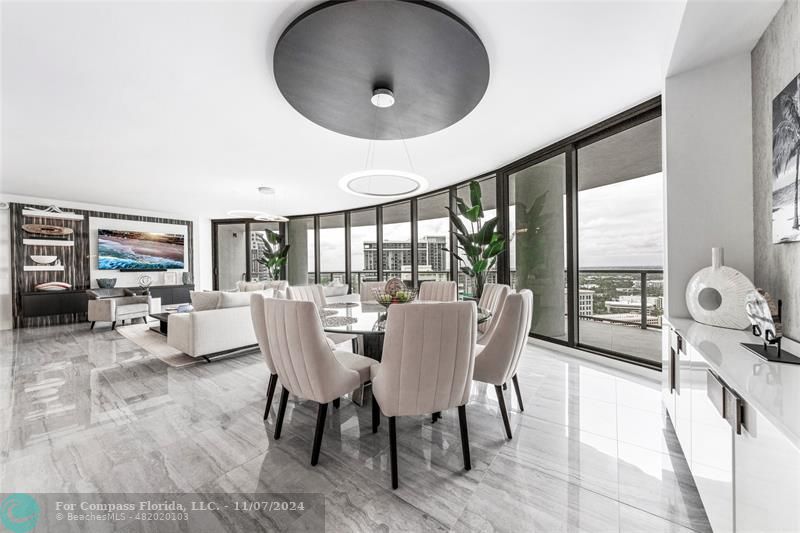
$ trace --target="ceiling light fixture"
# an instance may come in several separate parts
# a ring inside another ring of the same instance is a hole
[[[244,218],[251,219],[262,222],[289,222],[288,218],[283,216],[261,211],[249,210],[232,210],[227,213],[228,216],[239,218]],[[265,186],[258,187],[258,192],[265,195],[271,196],[275,194],[275,190],[273,188]]]
[[[346,192],[363,197],[377,197],[382,198],[404,196],[424,191],[428,186],[427,181],[421,176],[414,173],[391,170],[365,170],[346,175],[339,182],[339,187]]]
[[[376,107],[381,108],[387,108],[393,106],[395,102],[395,98],[393,93],[391,90],[384,88],[376,88],[373,92],[371,99],[371,103]]]

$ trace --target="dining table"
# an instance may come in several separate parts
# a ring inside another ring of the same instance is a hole
[[[377,303],[350,301],[341,301],[328,304],[320,311],[324,332],[360,336],[362,345],[363,355],[379,361],[381,360],[388,308]],[[492,314],[489,310],[477,307],[477,323],[482,324],[491,318]],[[391,305],[415,305],[416,301],[402,304],[396,303]]]

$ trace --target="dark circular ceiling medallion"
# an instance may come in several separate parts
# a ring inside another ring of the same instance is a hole
[[[278,40],[274,54],[274,72],[279,89],[290,104],[305,117],[328,129],[354,137],[385,140],[417,137],[441,130],[460,120],[473,110],[485,93],[489,78],[489,65],[487,53],[480,39],[466,24],[454,15],[431,3],[399,0],[353,0],[344,2],[326,2],[307,11],[291,23]],[[395,101],[384,108],[372,103],[376,89],[386,90]]]

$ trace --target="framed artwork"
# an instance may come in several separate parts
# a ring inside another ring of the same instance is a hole
[[[800,241],[800,216],[798,212],[800,197],[800,73],[773,99],[772,118],[773,144],[772,171],[773,175],[772,204],[772,221],[773,243],[783,243]]]

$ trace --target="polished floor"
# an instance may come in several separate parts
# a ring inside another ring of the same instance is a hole
[[[272,439],[277,400],[267,422],[262,421],[267,373],[258,354],[177,369],[167,366],[115,332],[79,325],[0,332],[0,492],[181,492],[185,491],[276,492],[314,492],[324,494],[327,531],[453,530],[458,531],[710,531],[710,527],[672,430],[665,429],[657,383],[532,345],[526,350],[519,372],[525,411],[520,413],[511,387],[506,397],[512,408],[513,441],[505,439],[493,389],[476,384],[467,410],[473,469],[463,472],[457,417],[454,410],[434,425],[426,417],[398,419],[400,489],[390,490],[387,423],[383,423],[377,436],[370,432],[370,410],[343,400],[341,409],[329,411],[319,466],[308,465],[316,410],[308,403],[290,401],[281,440]]]

